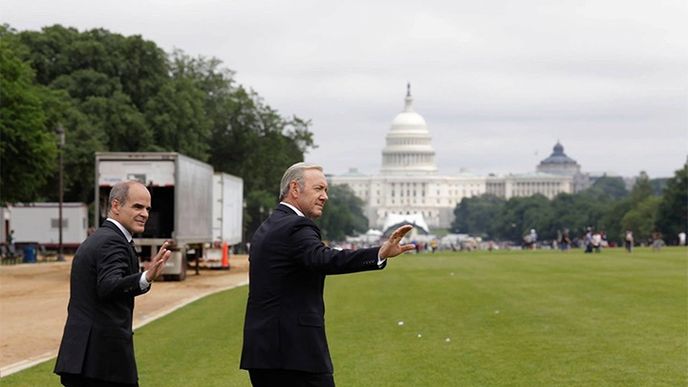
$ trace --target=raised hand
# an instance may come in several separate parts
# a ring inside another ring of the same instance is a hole
[[[410,225],[405,225],[396,229],[392,234],[388,240],[384,242],[380,248],[379,255],[382,259],[394,257],[402,253],[415,249],[415,244],[409,244],[399,245],[403,237],[414,227]]]
[[[152,260],[151,263],[146,272],[146,279],[149,283],[154,281],[161,275],[164,268],[165,263],[169,258],[171,256],[171,252],[168,248],[169,241],[165,241],[156,255]]]

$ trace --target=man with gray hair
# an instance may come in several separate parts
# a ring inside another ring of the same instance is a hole
[[[357,250],[333,250],[322,243],[320,230],[313,221],[321,216],[327,199],[328,184],[321,166],[297,162],[286,170],[280,183],[280,202],[272,213],[256,231],[251,241],[249,276],[249,291],[244,330],[244,338],[240,367],[249,371],[250,378],[254,387],[271,386],[334,386],[333,369],[325,333],[323,290],[326,275],[341,274],[384,269],[388,259],[415,248],[412,244],[399,244],[412,225],[401,226],[379,247]]]
[[[133,181],[126,181],[115,184],[109,195],[107,220],[79,246],[72,263],[68,314],[54,372],[60,375],[62,384],[66,386],[138,386],[138,377],[134,355],[132,326],[134,298],[149,291],[152,282],[161,274],[170,253],[165,242],[147,270],[141,273],[137,256],[133,246],[133,234],[142,233],[149,215],[152,200],[149,191],[143,184]]]

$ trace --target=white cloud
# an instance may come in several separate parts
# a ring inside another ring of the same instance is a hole
[[[638,1],[607,0],[443,1],[346,1],[326,2],[311,0],[278,1],[160,0],[150,1],[6,0],[0,4],[1,19],[18,29],[34,29],[57,23],[82,29],[100,27],[122,34],[140,34],[169,51],[176,46],[193,55],[216,56],[237,74],[237,81],[256,90],[271,105],[282,113],[311,119],[318,148],[306,157],[323,164],[330,172],[341,173],[351,165],[371,174],[379,169],[384,138],[392,119],[402,109],[406,82],[411,81],[417,109],[428,122],[441,170],[450,172],[465,166],[478,173],[532,171],[559,138],[570,156],[578,160],[584,170],[597,171],[609,170],[631,176],[644,168],[653,176],[669,176],[685,161],[688,150],[688,44],[688,3],[682,0]]]

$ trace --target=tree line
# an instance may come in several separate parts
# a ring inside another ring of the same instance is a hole
[[[154,43],[137,35],[125,36],[102,29],[82,31],[57,25],[46,27],[39,31],[17,31],[5,24],[0,29],[0,160],[1,179],[0,203],[58,201],[58,141],[55,134],[57,126],[63,127],[67,138],[64,150],[64,201],[92,203],[94,199],[94,153],[98,151],[174,151],[210,163],[215,170],[243,177],[245,189],[245,229],[249,234],[276,204],[280,176],[288,166],[304,159],[304,153],[315,146],[310,128],[310,121],[296,116],[284,116],[270,106],[254,91],[237,83],[233,73],[216,58],[192,57],[179,50],[167,53]]]
[[[315,147],[310,121],[294,115],[284,116],[268,105],[258,93],[236,82],[233,71],[227,68],[217,58],[192,57],[179,50],[168,53],[139,35],[125,36],[102,29],[83,31],[57,25],[45,27],[40,31],[16,31],[7,24],[0,27],[0,203],[58,201],[58,140],[55,133],[58,126],[64,128],[67,140],[64,150],[64,201],[92,203],[94,199],[94,153],[100,151],[175,151],[211,164],[215,170],[244,178],[244,231],[248,238],[276,204],[281,173],[290,165],[304,159],[305,152]],[[540,196],[504,200],[487,196],[464,199],[455,210],[454,231],[480,235],[495,239],[519,241],[525,230],[536,227],[542,238],[551,239],[562,229],[580,230],[588,226],[604,230],[615,239],[628,227],[643,237],[656,229],[667,235],[673,235],[686,226],[686,166],[668,183],[662,195],[652,192],[654,182],[642,175],[632,192],[626,192],[623,183],[610,178],[599,179],[591,190],[572,195],[563,194],[550,201]],[[362,210],[363,204],[348,187],[331,187],[327,211],[319,221],[325,239],[340,240],[353,233],[366,231],[368,225]]]
[[[572,238],[580,237],[588,227],[606,233],[610,242],[621,243],[626,230],[633,231],[636,241],[644,242],[650,239],[653,233],[659,233],[668,244],[675,244],[679,232],[686,232],[688,225],[688,163],[678,170],[672,178],[651,180],[645,172],[641,172],[630,192],[626,190],[623,179],[605,176],[596,180],[591,188],[574,194],[561,193],[551,200],[541,195],[526,197],[514,197],[507,200],[490,195],[464,199],[454,210],[455,220],[451,227],[453,232],[482,236],[483,238],[521,243],[524,235],[531,229],[536,229],[539,240],[554,240],[567,229]]]

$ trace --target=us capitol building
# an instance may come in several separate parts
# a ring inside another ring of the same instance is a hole
[[[551,199],[560,193],[572,193],[586,188],[590,185],[588,176],[580,172],[580,167],[575,161],[564,154],[562,145],[558,141],[551,156],[539,163],[536,173],[481,176],[462,174],[447,176],[439,175],[430,133],[424,118],[413,109],[413,99],[408,85],[404,110],[395,117],[386,136],[386,144],[382,151],[382,166],[379,175],[364,175],[353,169],[343,175],[329,176],[331,185],[348,185],[364,203],[364,212],[368,219],[370,227],[386,230],[402,222],[410,222],[427,232],[432,228],[449,228],[454,218],[454,209],[463,199],[488,193],[504,198],[530,196],[539,193]]]

